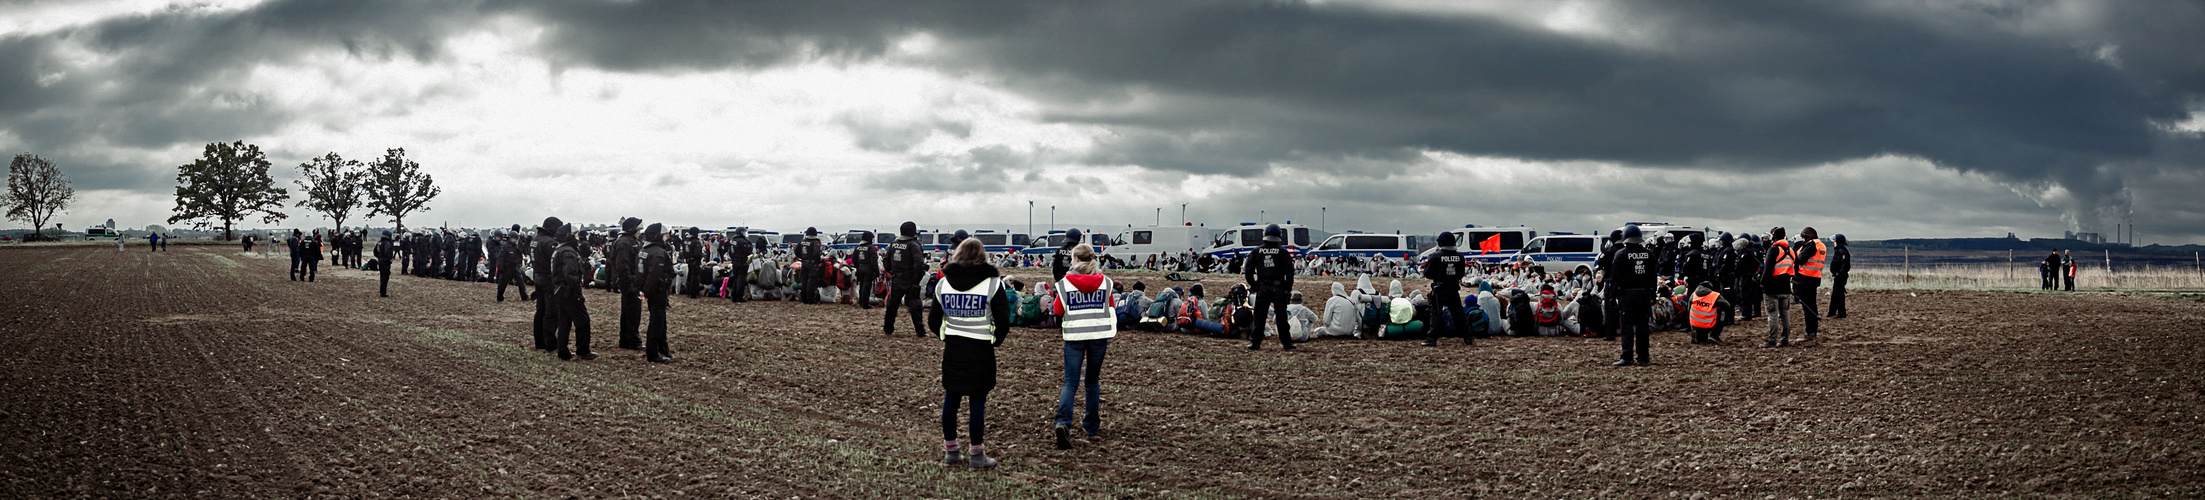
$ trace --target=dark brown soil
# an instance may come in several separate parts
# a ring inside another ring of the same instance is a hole
[[[2201,392],[2205,394],[2205,303],[2132,296],[1883,291],[1854,293],[1853,318],[1826,320],[1820,344],[1770,350],[1753,348],[1757,328],[1732,329],[1730,346],[1690,346],[1679,332],[1656,334],[1653,367],[1611,369],[1615,343],[1577,339],[1498,339],[1424,349],[1411,342],[1319,341],[1294,352],[1245,350],[1239,342],[1173,334],[1127,333],[1113,341],[1107,366],[1104,437],[1063,452],[1052,448],[1047,430],[1061,376],[1061,343],[1052,330],[1017,329],[1001,351],[1000,384],[990,404],[990,445],[1003,467],[986,473],[939,466],[939,342],[908,336],[882,337],[879,309],[674,298],[673,364],[655,365],[615,347],[618,307],[611,293],[589,293],[602,359],[567,363],[528,348],[531,303],[492,301],[493,285],[393,277],[393,299],[376,299],[373,273],[325,269],[319,284],[286,281],[285,260],[245,256],[228,247],[180,246],[168,254],[79,248],[0,249],[9,287],[1,297],[0,490],[21,497],[461,497],[484,496],[825,497],[1146,496],[1345,497],[1764,496],[2205,495]],[[1303,279],[1301,290],[1323,298],[1327,281]]]

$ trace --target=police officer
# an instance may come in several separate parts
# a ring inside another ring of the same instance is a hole
[[[927,337],[927,325],[922,321],[921,284],[926,274],[928,266],[922,255],[922,247],[917,243],[918,229],[913,221],[905,221],[899,228],[898,238],[889,245],[887,260],[887,277],[891,287],[887,296],[883,326],[884,335],[893,335],[896,318],[900,308],[908,307],[911,322],[917,337]]]
[[[1053,276],[1051,283],[1062,281],[1064,276],[1070,268],[1072,263],[1071,251],[1074,247],[1081,243],[1082,233],[1076,229],[1067,229],[1063,234],[1064,240],[1060,248],[1051,256],[1051,265]]]
[[[305,281],[314,282],[318,273],[318,263],[324,259],[322,237],[319,230],[301,242],[302,258],[303,267],[301,271]]]
[[[1650,361],[1649,324],[1659,264],[1654,250],[1644,245],[1642,235],[1638,225],[1625,226],[1622,235],[1625,243],[1611,257],[1605,272],[1609,294],[1618,295],[1621,308],[1621,320],[1618,333],[1621,346],[1621,359],[1612,366],[1646,366]]]
[[[739,303],[748,301],[748,288],[749,284],[747,276],[754,247],[753,243],[746,233],[746,228],[738,227],[733,230],[733,235],[724,245],[728,261],[733,265],[734,275],[729,284],[733,289],[728,294],[731,301]]]
[[[519,293],[519,300],[530,300],[526,278],[521,271],[527,252],[527,245],[520,240],[519,224],[514,225],[498,235],[502,242],[495,257],[498,270],[497,302],[503,302],[506,288],[509,284],[515,286]]]
[[[575,235],[571,224],[561,225],[557,235],[557,245],[553,259],[554,288],[552,292],[544,295],[551,295],[555,308],[554,314],[557,330],[555,342],[558,357],[563,360],[578,358],[585,360],[595,359],[596,355],[590,350],[591,322],[582,291],[590,273],[590,267],[580,254],[580,243]],[[573,335],[575,351],[570,354],[568,344],[570,330]]]
[[[1850,268],[1850,254],[1847,244],[1847,238],[1842,234],[1836,234],[1834,238],[1835,246],[1831,251],[1830,266],[1829,271],[1833,277],[1833,287],[1828,309],[1828,318],[1846,318],[1846,292],[1845,287],[1848,280]]]
[[[410,270],[411,263],[410,261],[411,255],[408,242],[412,235],[401,228],[397,230],[393,247],[395,259],[399,266],[399,274],[407,274]]]
[[[1284,232],[1276,223],[1265,227],[1262,246],[1250,251],[1242,271],[1244,278],[1255,291],[1256,322],[1260,325],[1262,317],[1267,314],[1273,318],[1282,348],[1288,350],[1296,349],[1290,333],[1287,305],[1293,282],[1293,257],[1287,249],[1283,248]],[[1259,350],[1264,337],[1259,328],[1251,328],[1250,350]]]
[[[1603,316],[1602,341],[1614,341],[1621,324],[1621,295],[1618,290],[1611,286],[1607,275],[1604,271],[1601,275],[1601,295]],[[1623,230],[1617,229],[1611,231],[1595,264],[1596,268],[1606,271],[1623,247]],[[1485,311],[1489,319],[1497,319],[1498,311]]]
[[[1426,329],[1427,339],[1422,345],[1428,347],[1436,346],[1443,329],[1447,335],[1461,335],[1465,345],[1473,344],[1473,336],[1466,331],[1467,319],[1460,293],[1461,280],[1467,275],[1463,257],[1456,248],[1456,237],[1454,232],[1442,232],[1437,239],[1438,249],[1424,263],[1423,275],[1432,281],[1432,291],[1428,299],[1434,307],[1432,313],[1433,325]],[[1282,331],[1282,339],[1286,338]]]
[[[290,269],[289,276],[291,281],[299,281],[301,277],[302,265],[303,250],[301,246],[302,242],[301,231],[294,228],[292,235],[285,241],[290,257]]]
[[[672,247],[665,242],[663,224],[653,223],[643,233],[644,244],[635,257],[641,261],[639,275],[630,278],[632,289],[640,291],[648,304],[649,317],[644,356],[649,362],[662,363],[670,361],[670,351],[667,347],[666,333],[667,328],[666,313],[675,279]],[[623,292],[623,297],[632,296],[635,292]]]
[[[861,309],[869,309],[875,282],[880,277],[880,259],[879,250],[875,245],[875,236],[873,232],[862,232],[860,245],[854,249],[851,256],[855,269],[857,301]]]
[[[385,230],[374,249],[374,254],[379,272],[379,296],[388,298],[388,284],[391,273],[392,260],[394,255],[394,243],[391,231]]]
[[[817,236],[816,227],[807,227],[804,232],[805,236],[796,249],[796,256],[801,264],[800,277],[797,282],[800,288],[798,294],[801,304],[816,304],[820,302],[819,289],[822,285],[824,248]]]
[[[702,284],[706,274],[702,269],[702,260],[704,253],[699,231],[696,227],[685,228],[681,242],[680,257],[688,270],[688,278],[682,285],[682,293],[692,299],[699,298]]]
[[[642,317],[642,299],[637,295],[641,284],[637,278],[639,264],[637,260],[642,244],[637,238],[637,232],[641,223],[640,219],[629,217],[621,220],[619,237],[613,241],[607,255],[609,287],[619,294],[620,310],[618,348],[638,351],[642,346],[639,328]]]
[[[550,305],[550,285],[555,279],[552,274],[553,254],[557,246],[552,234],[565,224],[556,217],[547,217],[539,228],[533,242],[531,266],[539,285],[536,297],[535,332],[536,349],[550,351],[552,335],[557,326],[553,321]]]

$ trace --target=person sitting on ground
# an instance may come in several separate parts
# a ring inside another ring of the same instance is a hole
[[[1304,305],[1304,298],[1302,292],[1294,291],[1289,294],[1289,304],[1287,308],[1289,315],[1290,334],[1296,343],[1305,342],[1310,339],[1318,321],[1318,317],[1316,313]]]
[[[1689,326],[1693,334],[1691,342],[1695,344],[1722,344],[1720,337],[1722,328],[1718,312],[1731,307],[1730,302],[1703,283],[1695,290],[1689,303]]]
[[[1580,291],[1574,300],[1568,316],[1573,319],[1576,326],[1576,331],[1582,339],[1603,336],[1606,316],[1603,307],[1603,299],[1600,295],[1586,291]]]
[[[1487,328],[1481,332],[1477,332],[1481,337],[1488,337],[1505,334],[1507,325],[1505,318],[1507,314],[1502,301],[1493,293],[1492,283],[1481,280],[1477,282],[1479,289],[1476,298],[1478,306],[1487,315]]]
[[[1173,323],[1180,332],[1194,334],[1206,333],[1197,326],[1197,322],[1205,321],[1203,287],[1199,283],[1187,287],[1187,293],[1182,297],[1175,299],[1177,305],[1173,314]]]
[[[1313,335],[1317,337],[1338,338],[1350,338],[1357,337],[1361,331],[1360,324],[1362,316],[1356,302],[1350,297],[1344,284],[1337,282],[1331,283],[1332,296],[1327,300],[1324,310],[1324,325],[1315,329]]]
[[[1538,332],[1534,302],[1521,288],[1509,290],[1508,308],[1509,336],[1518,337],[1536,336]]]
[[[1386,324],[1378,338],[1391,340],[1415,338],[1423,338],[1425,323],[1416,319],[1417,309],[1414,298],[1406,296],[1394,296],[1389,299],[1386,317]],[[1399,283],[1397,279],[1391,289],[1396,292],[1400,291]]]
[[[1549,337],[1560,336],[1567,330],[1561,326],[1561,302],[1557,297],[1554,287],[1550,284],[1543,284],[1540,289],[1540,293],[1534,304],[1534,319],[1538,328],[1539,335]]]

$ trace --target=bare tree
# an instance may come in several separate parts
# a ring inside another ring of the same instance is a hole
[[[7,189],[0,201],[7,208],[6,218],[30,223],[37,233],[42,234],[45,223],[58,213],[65,210],[74,196],[74,192],[65,176],[50,161],[29,153],[17,154],[11,161],[7,180]]]
[[[404,228],[403,217],[415,211],[429,211],[425,204],[441,193],[441,189],[434,185],[432,176],[421,173],[418,164],[405,158],[404,148],[386,150],[386,155],[368,166],[366,174],[367,205],[371,210],[369,217],[390,216],[396,228]]]
[[[356,160],[346,160],[336,153],[332,152],[299,165],[305,179],[296,181],[304,196],[295,206],[312,209],[327,216],[334,221],[336,227],[342,229],[351,212],[363,204],[363,185],[366,173],[362,171],[362,164]]]
[[[166,221],[171,224],[190,220],[195,228],[204,228],[219,219],[225,241],[234,238],[233,222],[258,214],[264,223],[278,222],[288,216],[280,211],[288,195],[285,189],[275,187],[268,171],[271,165],[257,146],[238,141],[230,144],[211,143],[204,147],[202,159],[178,167],[174,214]]]

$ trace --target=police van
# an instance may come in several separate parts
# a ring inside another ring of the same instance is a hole
[[[1020,255],[1050,255],[1062,248],[1067,237],[1064,230],[1051,230],[1045,237],[1033,239],[1030,245],[1019,251]],[[1105,252],[1109,249],[1111,242],[1111,236],[1098,232],[1083,232],[1082,238],[1100,254]]]
[[[1220,259],[1237,257],[1263,245],[1262,238],[1266,225],[1253,222],[1244,222],[1239,226],[1224,230],[1213,240],[1211,246],[1203,252]],[[1284,245],[1292,255],[1298,256],[1311,245],[1310,229],[1302,225],[1286,223],[1279,225],[1285,233]]]
[[[1348,257],[1376,257],[1405,258],[1416,254],[1421,239],[1414,235],[1392,234],[1368,234],[1350,230],[1348,233],[1333,235],[1312,249],[1310,254],[1329,258]]]
[[[853,250],[862,245],[866,235],[876,234],[876,231],[868,229],[855,229],[840,234],[828,240],[827,249],[846,252]],[[876,237],[873,244],[877,248],[885,248],[890,241],[885,241]]]
[[[1632,225],[1639,226],[1643,241],[1650,243],[1657,241],[1661,235],[1666,234],[1673,236],[1676,241],[1685,241],[1689,235],[1696,234],[1702,237],[1702,241],[1716,238],[1717,234],[1712,228],[1676,225],[1665,222],[1627,222],[1624,226],[1620,226],[1615,230],[1620,231],[1625,227]]]
[[[975,230],[967,232],[969,237],[980,240],[988,253],[1005,253],[1017,251],[1021,251],[1029,246],[1031,238],[1026,233],[1004,233],[991,230]]]
[[[1573,269],[1580,273],[1590,272],[1596,264],[1606,239],[1604,235],[1583,235],[1559,232],[1536,238],[1527,243],[1516,255],[1544,268],[1551,274]]]
[[[1469,262],[1488,263],[1499,263],[1509,261],[1524,247],[1527,242],[1538,237],[1536,229],[1524,226],[1508,227],[1488,227],[1482,228],[1475,225],[1466,225],[1462,228],[1451,229],[1443,232],[1454,234],[1458,251],[1464,255]],[[1426,249],[1418,254],[1418,262],[1428,257],[1437,249]],[[1480,245],[1489,241],[1494,243],[1496,250],[1483,250]]]
[[[1194,226],[1193,222],[1178,226],[1128,227],[1110,238],[1110,245],[1102,253],[1129,264],[1143,263],[1151,256],[1162,259],[1177,255],[1181,252],[1196,250],[1206,245],[1210,238],[1209,230],[1205,227]]]

